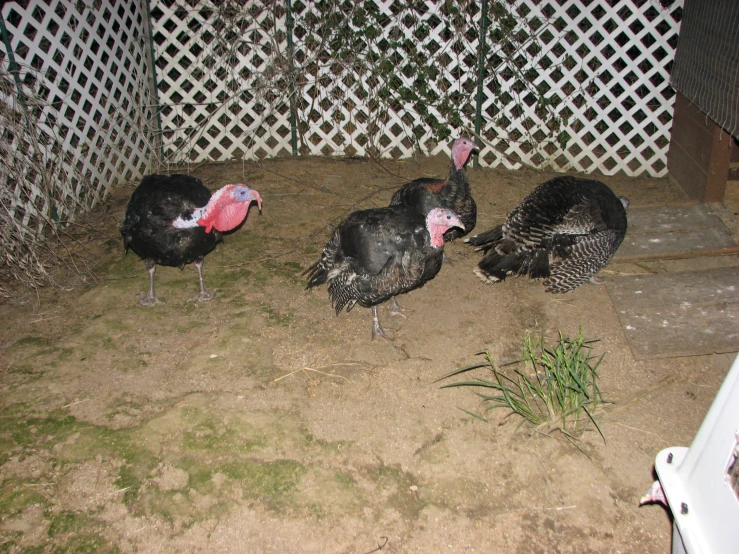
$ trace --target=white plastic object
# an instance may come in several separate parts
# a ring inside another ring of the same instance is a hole
[[[673,541],[672,554],[727,554],[739,552],[739,438],[739,356],[737,356],[715,399],[693,441],[690,448],[674,447],[663,450],[656,457],[655,468],[667,501],[674,517]]]

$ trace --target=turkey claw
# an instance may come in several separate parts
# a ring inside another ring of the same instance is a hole
[[[378,336],[379,336],[391,342],[395,339],[392,338],[387,335],[385,330],[382,326],[376,327],[373,326],[371,337],[371,340],[373,340]]]
[[[394,317],[399,316],[407,320],[407,316],[405,314],[406,311],[413,311],[409,309],[404,309],[400,307],[395,298],[396,297],[392,297],[388,307],[388,311],[389,315]]]
[[[207,302],[213,299],[215,294],[215,290],[211,291],[213,292],[203,291],[198,295],[193,297],[188,300],[190,302]]]
[[[155,296],[147,295],[140,298],[139,302],[142,306],[149,307],[158,304],[164,304],[166,303],[160,300]]]

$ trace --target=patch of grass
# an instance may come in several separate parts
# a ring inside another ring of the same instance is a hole
[[[20,376],[39,378],[43,375],[36,367],[28,364],[23,364],[21,365],[12,365],[8,367],[8,374]]]
[[[117,345],[115,341],[109,336],[103,333],[99,332],[90,332],[84,339],[88,345],[92,345],[92,346],[106,350],[113,350],[117,349]]]
[[[15,541],[9,541],[0,544],[0,554],[14,554],[18,552],[25,554],[42,554],[46,551],[45,546],[41,545],[38,546],[24,547],[19,546]]]
[[[269,325],[288,326],[294,321],[294,317],[290,314],[281,313],[265,303],[259,303],[259,308],[266,317]]]
[[[53,553],[60,554],[115,554],[121,551],[114,545],[109,544],[108,541],[101,536],[91,533],[84,533],[69,537],[67,541],[60,545],[54,548]]]
[[[273,509],[278,509],[287,505],[292,505],[298,484],[306,471],[306,467],[294,460],[278,460],[266,462],[247,460],[228,463],[219,468],[221,472],[241,485],[245,497],[253,499],[260,499]]]
[[[72,533],[78,533],[88,527],[90,524],[89,518],[80,513],[66,510],[54,515],[51,519],[48,531],[48,535],[52,537],[59,534]]]
[[[377,486],[384,499],[383,503],[388,505],[413,520],[417,518],[427,503],[420,499],[412,493],[411,487],[417,486],[417,482],[411,474],[396,466],[381,465],[370,470],[367,475]]]
[[[190,320],[182,324],[174,325],[174,331],[183,334],[195,329],[206,327],[207,323],[203,321],[197,320]]]
[[[48,347],[51,343],[47,338],[36,336],[27,336],[29,337],[24,337],[16,341],[11,347],[12,348],[22,347],[26,346],[43,347]]]
[[[22,405],[13,410],[5,408],[0,416],[0,444],[5,452],[42,451],[53,452],[54,464],[72,463],[92,459],[99,454],[116,456],[125,461],[121,466],[116,484],[119,488],[125,489],[124,502],[128,505],[136,499],[144,476],[156,466],[156,457],[144,448],[139,448],[134,441],[130,430],[114,430],[78,421],[73,417],[59,411],[50,413],[47,417],[30,417],[20,412]],[[7,510],[12,508],[15,497],[9,496]],[[4,494],[0,491],[0,500]]]
[[[221,472],[236,481],[246,486],[249,492],[255,496],[266,495],[278,497],[295,489],[295,487],[301,476],[305,471],[305,467],[295,461],[289,460],[278,460],[267,462],[246,460],[244,461],[227,463],[221,468]]]
[[[118,548],[108,543],[109,542],[97,533],[101,530],[102,524],[94,519],[80,512],[67,510],[54,514],[48,514],[50,521],[47,534],[55,544],[53,552],[64,553],[81,553],[98,554],[119,552]]]
[[[529,423],[538,431],[548,435],[558,430],[576,446],[581,432],[591,422],[605,441],[602,430],[594,414],[599,405],[604,403],[598,383],[597,369],[603,358],[604,354],[593,363],[595,357],[590,354],[590,344],[596,341],[585,341],[581,329],[579,336],[574,340],[559,333],[559,340],[554,347],[545,346],[544,339],[534,340],[529,333],[524,338],[523,359],[502,365],[522,364],[524,368],[516,367],[512,376],[505,374],[498,370],[488,351],[477,353],[484,356],[485,360],[456,370],[440,378],[440,380],[479,368],[487,368],[492,374],[492,380],[479,378],[473,381],[464,381],[445,385],[441,388],[460,387],[479,387],[495,391],[492,395],[476,392],[488,405],[485,412],[498,408],[507,408],[524,419],[521,423]],[[484,417],[465,410],[468,414],[485,421]]]
[[[287,262],[276,263],[268,264],[270,269],[275,273],[291,281],[302,283],[303,281],[302,276],[303,269],[298,262],[287,261]]]
[[[0,418],[0,435],[8,439],[16,447],[26,449],[48,448],[64,440],[74,432],[76,421],[70,416],[42,418],[32,417],[17,417],[4,410]]]
[[[16,515],[20,513],[28,506],[35,504],[39,504],[43,506],[47,506],[48,502],[42,494],[36,491],[34,487],[27,486],[30,482],[13,479],[5,479],[0,486],[0,514],[3,518]]]
[[[50,339],[36,336],[30,336],[19,339],[7,349],[8,355],[26,363],[33,359],[37,359],[46,356],[57,354],[61,351]]]
[[[245,453],[257,447],[265,446],[268,442],[266,437],[257,435],[249,438],[249,434],[228,427],[211,419],[206,419],[191,429],[184,431],[182,437],[182,447],[188,450],[222,451],[229,450],[240,453]]]

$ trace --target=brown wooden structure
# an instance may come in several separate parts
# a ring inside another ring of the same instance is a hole
[[[739,157],[739,149],[734,138],[695,106],[688,101],[682,94],[677,93],[668,159],[669,178],[675,182],[693,199],[703,202],[719,202],[723,200],[726,183],[737,169],[732,167],[732,158]]]
[[[668,158],[668,172],[671,179],[679,184],[692,199],[704,202],[723,201],[727,180],[735,180],[739,153],[736,141],[739,136],[739,36],[739,2],[735,0],[685,0],[678,45],[671,75],[671,84],[677,92]]]

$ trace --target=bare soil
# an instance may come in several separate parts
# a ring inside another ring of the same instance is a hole
[[[137,301],[148,285],[143,263],[132,253],[124,255],[118,227],[134,184],[116,188],[78,236],[98,279],[19,298],[0,307],[0,552],[447,553],[456,552],[566,553],[669,552],[671,529],[669,514],[659,506],[638,507],[638,499],[652,483],[654,455],[667,446],[689,445],[735,356],[717,355],[642,361],[633,358],[604,285],[586,285],[566,295],[548,295],[541,284],[521,277],[486,286],[471,273],[479,255],[459,240],[445,247],[451,261],[431,283],[398,299],[410,311],[407,319],[390,319],[384,306],[379,309],[382,322],[393,330],[393,340],[370,340],[370,311],[360,308],[335,316],[324,288],[306,293],[300,272],[317,258],[334,225],[352,210],[388,204],[392,191],[409,178],[448,173],[448,157],[391,162],[315,159],[195,166],[190,171],[213,189],[230,182],[247,182],[261,193],[265,206],[205,259],[205,283],[218,291],[210,303],[187,302],[197,291],[196,270],[159,267],[156,276],[157,292],[167,304],[143,309]],[[581,329],[603,360],[599,369],[601,388],[610,404],[598,415],[606,440],[591,430],[580,437],[582,452],[561,437],[537,434],[501,409],[488,412],[486,423],[462,410],[483,414],[485,406],[470,388],[441,389],[440,376],[481,359],[475,353],[487,349],[498,362],[519,357],[525,333],[576,337]],[[479,210],[477,232],[495,226],[524,195],[554,174],[472,168],[468,171]],[[601,178],[634,205],[684,200],[682,192],[664,179]],[[599,277],[687,267],[656,261],[650,264],[611,264]],[[718,212],[737,233],[737,193],[732,190]]]

